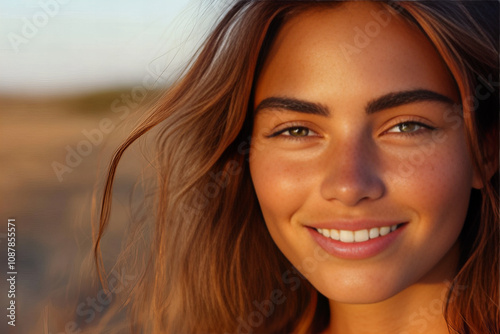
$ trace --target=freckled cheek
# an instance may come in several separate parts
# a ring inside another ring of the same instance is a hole
[[[261,152],[251,155],[250,168],[252,179],[255,189],[264,217],[268,223],[271,221],[276,222],[289,221],[292,216],[303,204],[307,199],[311,191],[310,176],[312,171],[303,163],[294,162],[273,153],[266,154]]]
[[[411,207],[416,210],[420,221],[433,223],[419,227],[430,230],[437,231],[461,226],[465,217],[470,195],[472,174],[467,152],[452,145],[444,145],[429,155],[425,155],[421,162],[411,164],[411,158],[404,159],[402,164],[411,168],[404,169],[391,167],[393,175],[398,175],[389,186],[400,201],[404,201],[404,205]]]

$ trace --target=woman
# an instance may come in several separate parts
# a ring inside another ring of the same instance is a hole
[[[140,280],[130,293],[132,331],[155,333],[499,333],[499,303],[498,152],[498,2],[388,2],[236,1],[218,24],[184,76],[170,88],[145,121],[141,123],[114,155],[106,185],[95,248],[96,262],[100,263],[100,242],[110,214],[111,193],[115,169],[126,147],[152,129],[159,129],[157,152],[158,187],[157,208],[148,261]]]

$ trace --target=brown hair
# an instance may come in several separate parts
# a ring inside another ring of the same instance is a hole
[[[411,3],[404,7],[416,20],[433,43],[447,65],[456,81],[461,97],[466,136],[474,168],[480,171],[484,187],[479,191],[473,189],[467,218],[461,236],[461,267],[449,292],[445,313],[451,333],[500,333],[499,321],[500,317],[499,304],[499,261],[500,248],[498,208],[498,98],[498,67],[498,3],[481,1],[458,3],[450,6],[445,3],[434,2],[422,4],[418,3]],[[461,296],[450,302],[454,287],[460,285],[467,287]],[[480,91],[488,90],[491,94],[485,94]],[[427,6],[432,7],[432,12],[426,10]]]
[[[133,332],[164,333],[232,333],[240,331],[270,333],[311,333],[325,329],[329,320],[328,302],[293,267],[274,244],[264,224],[250,177],[247,158],[252,124],[251,102],[254,79],[274,37],[287,18],[312,6],[330,6],[339,4],[313,1],[236,1],[221,19],[184,75],[165,92],[164,96],[117,150],[111,162],[104,192],[99,220],[95,234],[95,258],[101,279],[104,275],[100,246],[110,215],[113,182],[117,166],[125,150],[136,140],[152,130],[158,130],[156,152],[157,188],[155,222],[151,229],[149,249],[140,249],[147,254],[147,262],[141,269],[141,278],[126,298]],[[499,333],[499,271],[498,170],[492,178],[486,166],[497,164],[498,140],[498,83],[485,86],[491,96],[483,99],[477,95],[477,87],[498,78],[498,44],[497,2],[411,2],[398,2],[397,11],[419,27],[433,43],[452,73],[461,94],[466,135],[474,166],[482,173],[484,188],[473,193],[466,223],[461,235],[461,267],[450,289],[445,314],[451,333]],[[453,288],[465,285],[469,287],[451,299]],[[132,246],[140,236],[140,227],[131,234]]]

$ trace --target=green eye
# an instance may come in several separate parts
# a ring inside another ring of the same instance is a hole
[[[413,132],[419,130],[421,127],[421,125],[414,123],[408,122],[406,123],[402,123],[397,126],[400,132]]]
[[[396,125],[387,131],[387,132],[391,133],[412,134],[420,132],[422,130],[426,130],[424,129],[430,130],[435,129],[425,124],[418,122],[409,121],[407,122],[403,122]]]

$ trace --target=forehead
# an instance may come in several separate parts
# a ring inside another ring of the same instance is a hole
[[[305,98],[326,95],[333,98],[358,98],[360,94],[381,95],[391,91],[420,88],[432,89],[448,96],[456,97],[453,81],[443,61],[427,38],[416,26],[381,4],[369,2],[349,2],[330,7],[315,7],[297,14],[292,17],[284,24],[273,42],[258,79],[256,90],[256,100],[269,94],[282,95],[298,94]]]

